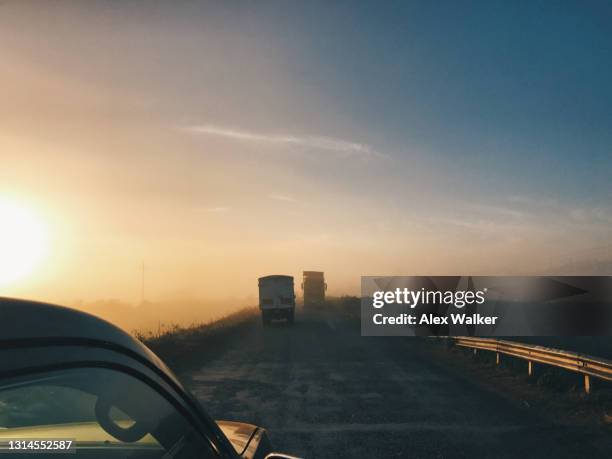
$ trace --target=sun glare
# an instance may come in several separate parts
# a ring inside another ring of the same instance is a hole
[[[22,279],[33,272],[44,256],[47,249],[47,239],[46,228],[33,212],[15,202],[0,199],[0,287],[7,285]]]

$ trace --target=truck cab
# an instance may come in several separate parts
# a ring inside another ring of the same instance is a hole
[[[322,306],[325,301],[325,292],[327,288],[324,278],[324,272],[314,271],[303,271],[303,281],[302,286],[304,297],[304,308]]]
[[[259,290],[259,305],[262,315],[262,322],[264,326],[268,326],[273,319],[286,319],[289,324],[293,324],[294,320],[295,306],[294,279],[292,276],[284,275],[271,275],[258,278]]]

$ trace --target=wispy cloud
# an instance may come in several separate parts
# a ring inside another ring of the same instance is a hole
[[[296,199],[290,196],[282,194],[271,194],[267,196],[273,200],[288,202],[292,202],[290,203],[296,202]]]
[[[612,223],[612,211],[609,209],[601,207],[577,207],[569,210],[569,216],[575,221],[581,223],[593,223],[608,224]]]
[[[228,212],[232,209],[231,208],[223,206],[220,206],[216,207],[207,207],[197,208],[196,211],[200,212],[219,213],[223,213]]]
[[[286,134],[270,134],[243,130],[220,126],[206,124],[204,125],[194,125],[181,127],[182,129],[193,134],[221,137],[230,140],[258,143],[274,144],[281,146],[295,146],[332,152],[346,156],[379,157],[384,157],[385,155],[377,151],[367,144],[340,139],[322,136],[298,136]]]
[[[531,216],[529,213],[521,209],[513,208],[504,206],[488,205],[472,205],[466,207],[475,211],[482,214],[491,216],[504,217],[515,219],[524,219]]]

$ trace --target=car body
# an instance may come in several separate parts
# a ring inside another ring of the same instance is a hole
[[[41,445],[43,440],[71,440],[77,447],[77,458],[158,458],[192,459],[209,457],[256,459],[268,457],[286,457],[272,453],[266,430],[250,424],[226,421],[214,421],[161,360],[143,344],[113,325],[97,317],[72,309],[41,303],[4,298],[0,298],[0,447],[7,449],[10,441],[27,449],[26,441],[39,441],[29,445]],[[40,451],[30,451],[32,457],[43,458]]]
[[[270,275],[258,278],[259,294],[259,305],[261,312],[263,325],[267,327],[273,319],[285,319],[291,324],[294,322],[295,308],[294,277],[286,275]]]

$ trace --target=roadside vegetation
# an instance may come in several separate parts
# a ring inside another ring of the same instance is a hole
[[[358,320],[360,319],[361,299],[355,296],[349,296],[345,295],[340,297],[326,297],[326,303],[327,307],[330,307],[340,311],[352,319]]]
[[[243,309],[219,319],[204,323],[195,324],[185,327],[173,324],[169,325],[163,324],[159,327],[157,332],[134,332],[134,335],[155,353],[175,371],[180,371],[197,362],[201,362],[203,357],[218,355],[227,345],[228,340],[236,339],[259,319],[259,310],[253,307]]]
[[[561,424],[605,426],[606,430],[612,431],[612,383],[591,377],[591,394],[585,394],[582,375],[556,367],[535,363],[532,376],[527,375],[527,361],[505,355],[501,356],[501,364],[497,366],[494,352],[480,351],[475,354],[472,349],[461,348],[442,341],[437,341],[438,345],[431,346],[431,341],[421,348],[433,361],[458,375],[518,403],[525,409],[535,409]]]
[[[201,363],[203,359],[210,358],[220,354],[227,347],[230,340],[237,339],[255,325],[259,327],[260,317],[260,310],[256,307],[248,307],[216,320],[212,320],[204,323],[195,323],[188,326],[183,326],[176,324],[160,323],[156,330],[138,330],[131,333],[141,341],[165,362],[177,373],[190,368],[197,363]],[[360,298],[351,296],[343,296],[341,297],[331,297],[326,300],[327,305],[343,313],[351,319],[359,320]]]

